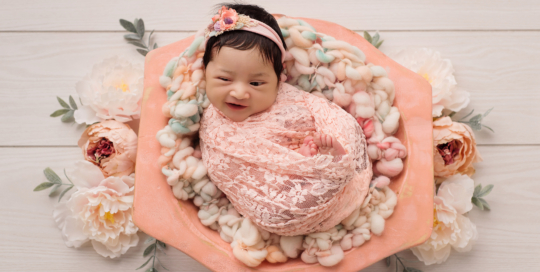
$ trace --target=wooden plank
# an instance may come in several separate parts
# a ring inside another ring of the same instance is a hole
[[[46,180],[41,171],[48,166],[60,174],[63,168],[70,168],[75,160],[81,158],[79,148],[0,148],[0,172],[4,174],[0,187],[0,221],[5,223],[0,224],[0,253],[2,257],[2,271],[116,271],[132,271],[145,261],[142,257],[143,246],[142,242],[121,258],[112,260],[102,257],[95,253],[91,246],[75,249],[65,247],[60,234],[54,223],[52,216],[55,199],[47,197],[47,192],[32,192],[33,188]],[[517,147],[483,146],[480,151],[485,161],[476,165],[477,171],[473,178],[477,184],[495,184],[494,190],[486,199],[492,207],[492,212],[481,211],[474,207],[469,216],[478,229],[479,239],[470,253],[453,253],[445,264],[426,267],[416,262],[409,265],[427,271],[534,271],[540,264],[540,259],[536,258],[540,250],[540,235],[537,230],[540,219],[540,204],[539,200],[540,196],[540,147],[521,146]],[[174,249],[169,249],[166,256],[162,257],[163,263],[172,271],[209,271],[200,264],[184,254]],[[363,271],[394,271],[385,267],[384,262],[379,262]],[[415,259],[410,253],[404,252],[400,256]],[[141,242],[146,237],[141,234]]]
[[[66,99],[70,94],[76,98],[75,84],[90,72],[95,63],[114,55],[124,55],[135,61],[144,61],[131,44],[127,44],[122,37],[122,33],[0,33],[0,64],[0,131],[0,145],[75,145],[84,129],[82,125],[60,123],[59,118],[48,117],[51,113],[60,107],[56,100],[56,95]],[[400,48],[428,47],[441,52],[442,57],[450,59],[454,65],[458,85],[471,93],[471,104],[464,112],[474,108],[477,112],[483,112],[492,107],[496,107],[484,122],[494,129],[495,134],[486,130],[477,133],[479,144],[540,144],[540,127],[534,125],[540,123],[540,94],[537,89],[540,84],[539,67],[540,32],[382,32],[382,37],[385,41],[381,47],[382,52],[386,52]],[[156,40],[160,46],[168,44],[193,34],[189,33],[157,33]]]
[[[383,0],[370,2],[349,0],[337,1],[294,1],[282,0],[270,1],[255,0],[249,2],[261,6],[269,12],[332,21],[354,30],[447,30],[538,29],[540,24],[540,7],[537,2],[524,0],[508,1],[494,1],[484,0],[474,1],[460,0],[448,2],[443,0],[401,1]],[[181,1],[157,2],[136,0],[109,1],[103,0],[89,1],[75,1],[61,0],[55,1],[53,7],[50,2],[34,0],[7,2],[0,11],[0,30],[9,30],[26,31],[30,30],[47,31],[89,31],[104,30],[115,31],[122,30],[117,21],[121,18],[131,20],[142,17],[149,24],[150,29],[192,31],[198,29],[208,23],[212,15],[212,5],[223,1]]]

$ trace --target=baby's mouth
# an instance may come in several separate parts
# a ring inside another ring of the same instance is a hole
[[[241,110],[247,107],[248,106],[238,105],[240,104],[228,103],[226,102],[227,105],[230,109],[235,110]]]

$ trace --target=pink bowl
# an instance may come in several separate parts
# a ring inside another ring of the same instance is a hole
[[[169,120],[161,113],[161,107],[166,101],[166,93],[159,83],[159,77],[170,59],[177,56],[193,42],[194,35],[174,43],[152,51],[145,58],[144,92],[139,132],[138,153],[136,165],[136,180],[133,218],[137,226],[146,233],[182,251],[213,271],[357,271],[395,253],[422,243],[428,239],[431,234],[433,221],[433,151],[431,105],[431,85],[420,76],[395,62],[382,53],[358,34],[337,24],[321,20],[298,17],[290,17],[304,20],[321,32],[359,47],[367,56],[366,62],[384,67],[396,88],[395,104],[401,112],[400,127],[396,135],[408,149],[408,156],[404,162],[404,171],[389,185],[398,195],[398,201],[393,215],[387,219],[384,232],[380,237],[373,235],[370,241],[359,247],[345,252],[345,258],[334,267],[324,267],[319,264],[306,264],[298,258],[281,264],[272,264],[265,262],[255,268],[247,267],[234,257],[230,245],[222,240],[217,232],[201,224],[197,216],[198,208],[190,201],[180,201],[176,199],[157,162],[161,147],[156,138],[156,133],[166,125]],[[284,15],[273,15],[278,18]]]

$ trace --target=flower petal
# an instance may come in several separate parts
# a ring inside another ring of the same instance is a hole
[[[100,182],[105,178],[99,167],[95,166],[94,164],[87,161],[80,160],[75,162],[75,169],[70,169],[66,171],[71,180],[76,187],[81,188],[93,188],[99,186]]]
[[[78,111],[77,109],[74,113],[75,122],[79,123],[80,124],[85,124],[90,125],[94,123],[103,121],[104,120],[96,116],[96,113],[91,107],[83,105],[78,107]]]

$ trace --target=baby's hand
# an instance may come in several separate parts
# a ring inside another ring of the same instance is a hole
[[[308,136],[304,139],[304,141],[302,145],[297,151],[299,153],[303,155],[308,157],[315,156],[318,152],[318,146],[314,143],[313,138],[314,137]]]
[[[320,153],[322,154],[326,154],[335,156],[340,155],[346,155],[347,153],[345,149],[343,147],[337,140],[334,136],[324,134],[316,133],[314,137],[314,142],[319,148]]]

